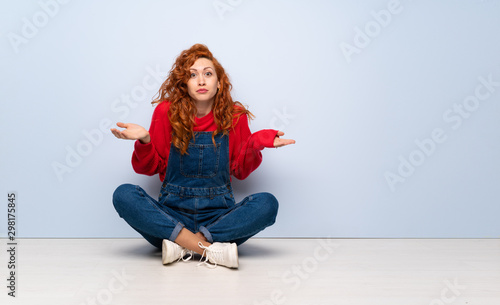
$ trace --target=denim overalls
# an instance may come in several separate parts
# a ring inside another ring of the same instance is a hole
[[[163,239],[175,240],[183,227],[194,233],[201,232],[209,242],[234,242],[239,245],[260,231],[274,223],[278,208],[278,202],[272,194],[266,193],[260,193],[248,196],[239,203],[235,203],[230,181],[229,139],[227,135],[218,134],[215,138],[215,147],[212,140],[212,132],[196,132],[190,143],[186,154],[181,155],[178,149],[171,145],[166,174],[159,196],[158,200],[153,199],[139,186],[128,184],[123,184],[116,189],[113,196],[113,203],[119,215],[131,226],[153,245],[160,248]]]

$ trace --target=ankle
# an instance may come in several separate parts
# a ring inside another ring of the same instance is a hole
[[[206,252],[206,248],[207,250],[212,244],[208,242],[204,241],[199,241],[197,245],[197,250],[201,251],[198,253],[201,254],[203,256],[205,256]]]

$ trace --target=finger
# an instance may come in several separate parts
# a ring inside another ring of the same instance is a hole
[[[128,134],[126,131],[127,130],[122,130],[124,131],[118,131],[117,133],[120,139],[129,139]]]
[[[127,130],[124,130],[119,132],[122,139],[130,139],[128,132],[125,131]]]
[[[276,147],[281,147],[292,144],[295,144],[295,140],[289,139],[279,139],[279,141],[277,143]]]
[[[278,138],[279,136],[283,136],[284,134],[284,132],[280,131],[278,131],[277,134]]]
[[[122,139],[123,139],[123,136],[120,131],[116,131],[114,134],[117,138]]]
[[[114,129],[111,129],[112,134],[116,137],[119,138],[118,131],[117,130],[113,128]]]
[[[128,124],[121,122],[117,122],[116,126],[117,125],[119,127],[123,128],[127,128],[128,126]]]

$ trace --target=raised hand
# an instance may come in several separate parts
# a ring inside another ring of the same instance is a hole
[[[145,128],[139,125],[131,123],[126,123],[118,122],[116,125],[121,128],[125,128],[124,130],[120,130],[115,128],[110,129],[114,136],[120,139],[135,140],[139,140],[143,143],[146,144],[150,142],[150,138],[149,133]]]
[[[285,146],[291,144],[295,144],[295,140],[289,139],[282,139],[279,137],[284,135],[284,132],[280,131],[278,131],[277,135],[274,140],[273,146],[276,147],[276,148]]]

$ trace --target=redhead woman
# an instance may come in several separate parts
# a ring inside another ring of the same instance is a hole
[[[259,193],[248,196],[240,202],[235,202],[230,175],[243,180],[262,163],[261,151],[265,148],[275,148],[293,144],[295,140],[279,138],[284,132],[269,129],[251,133],[248,122],[253,116],[241,103],[233,101],[230,93],[232,86],[223,68],[205,45],[196,44],[179,55],[154,101],[156,105],[149,130],[136,124],[119,122],[111,131],[118,139],[135,140],[132,164],[138,174],[153,175],[158,174],[162,184],[158,198],[153,198],[137,185],[123,184],[116,189],[113,195],[113,204],[120,217],[154,246],[162,249],[162,261],[165,265],[181,260],[189,260],[196,252],[202,256],[202,262],[210,266],[222,265],[231,268],[238,268],[238,253],[237,246],[275,222],[278,209],[278,200],[271,193]]]

